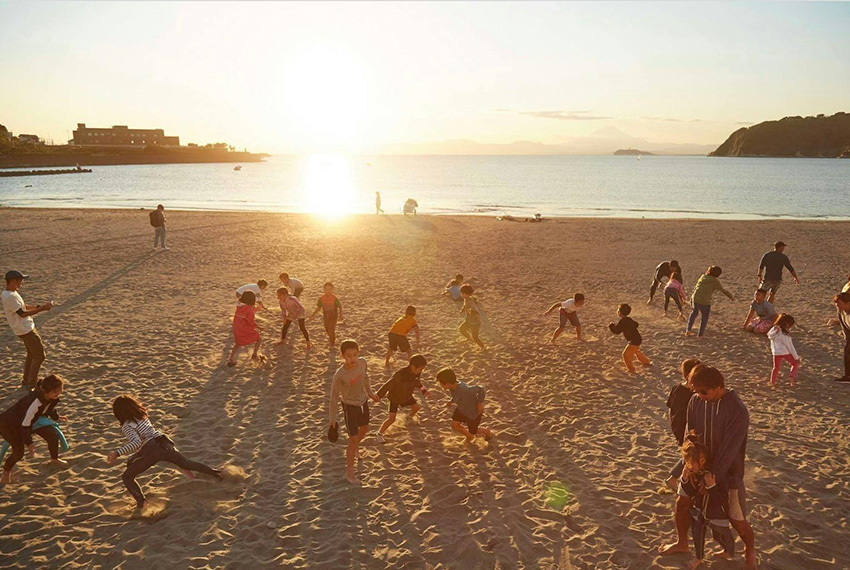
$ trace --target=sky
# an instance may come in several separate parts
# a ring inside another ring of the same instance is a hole
[[[297,154],[324,151],[370,153],[460,139],[492,144],[531,141],[556,145],[611,127],[656,143],[718,144],[740,127],[786,116],[850,111],[850,3],[565,3],[555,2],[527,3],[346,3],[0,2],[0,122],[15,133],[33,133],[58,143],[68,140],[78,121],[89,126],[127,125],[138,128],[162,128],[185,143],[227,142],[240,149]]]

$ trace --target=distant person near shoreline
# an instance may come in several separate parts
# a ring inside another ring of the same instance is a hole
[[[150,222],[155,231],[154,238],[154,243],[153,250],[157,251],[157,244],[160,243],[162,250],[166,250],[171,249],[165,245],[166,235],[166,219],[164,215],[164,207],[161,203],[156,209],[150,213]]]
[[[783,253],[786,245],[783,241],[777,241],[774,245],[774,250],[766,253],[762,256],[759,267],[758,279],[759,281],[759,288],[769,291],[769,302],[773,303],[777,292],[781,285],[783,268],[787,268],[793,277],[796,284],[799,284],[799,279],[788,257]]]
[[[376,214],[380,214],[384,213],[384,212],[381,207],[381,196],[379,191],[376,191],[375,194],[376,195],[375,200]]]
[[[29,389],[36,387],[38,375],[41,365],[46,358],[42,341],[32,317],[38,313],[51,310],[54,305],[52,301],[36,306],[28,306],[18,292],[27,276],[16,270],[12,270],[5,273],[6,286],[2,293],[2,304],[8,323],[14,334],[23,340],[27,353],[24,368],[22,386]]]

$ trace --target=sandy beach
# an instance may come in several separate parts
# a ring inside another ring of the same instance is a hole
[[[746,481],[760,567],[782,569],[849,568],[850,471],[847,431],[850,387],[832,381],[841,371],[842,337],[824,324],[835,313],[832,299],[850,272],[849,222],[556,219],[536,225],[472,217],[359,216],[334,220],[292,214],[167,212],[169,252],[154,252],[147,211],[0,210],[0,255],[3,267],[31,274],[21,293],[31,305],[55,299],[56,308],[35,318],[48,354],[41,373],[58,373],[69,381],[58,410],[70,418],[63,428],[71,445],[65,470],[48,467],[46,445],[36,436],[37,457],[19,462],[18,482],[0,490],[0,567],[9,568],[577,568],[683,569],[687,555],[659,556],[656,548],[673,537],[672,494],[659,491],[678,453],[667,421],[665,401],[682,359],[695,356],[719,368],[750,410]],[[308,353],[296,327],[282,349],[270,347],[280,329],[279,311],[271,293],[261,314],[268,365],[255,365],[243,352],[235,369],[226,367],[236,287],[265,277],[275,289],[282,270],[305,281],[304,304],[311,312],[326,280],[334,281],[346,315],[337,335],[359,341],[375,388],[405,364],[401,356],[385,371],[386,332],[408,303],[417,307],[427,365],[422,381],[433,390],[417,423],[402,413],[382,446],[373,437],[387,413],[385,402],[374,407],[357,470],[364,486],[352,488],[344,479],[345,434],[335,445],[326,441],[327,387],[342,358],[328,348],[320,317],[307,322],[316,347]],[[138,478],[144,490],[162,509],[156,516],[136,517],[120,477],[124,465],[107,466],[102,457],[125,442],[109,406],[115,395],[134,392],[150,407],[151,418],[190,458],[229,468],[225,483],[187,479],[163,463]],[[755,286],[759,258],[782,238],[803,283],[784,282],[775,306],[798,319],[793,339],[804,361],[796,387],[788,386],[786,366],[775,390],[768,385],[771,362],[768,341],[740,330]],[[662,314],[663,297],[644,305],[656,263],[679,259],[688,292],[710,263],[723,267],[722,281],[738,300],[716,295],[706,339],[685,338],[682,323]],[[450,427],[445,395],[433,377],[443,366],[452,366],[462,380],[488,388],[484,422],[497,437],[468,445]],[[459,306],[441,295],[444,283],[458,271],[474,284],[484,311],[486,353],[459,337]],[[632,304],[652,367],[629,376],[619,359],[626,341],[607,330],[620,302]],[[4,409],[17,399],[25,348],[3,322],[0,334],[0,398]],[[542,318],[543,310],[577,292],[588,297],[581,316],[587,340],[579,344],[569,328],[554,347],[543,345],[557,324],[557,314]],[[708,561],[709,569],[740,568],[742,544],[736,561]]]

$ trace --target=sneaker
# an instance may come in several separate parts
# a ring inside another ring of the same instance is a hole
[[[377,443],[382,444],[386,443],[385,442],[385,439],[383,435],[381,433],[377,433],[375,438]]]

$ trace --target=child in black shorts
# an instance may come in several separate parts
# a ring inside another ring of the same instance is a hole
[[[376,437],[377,443],[385,443],[384,434],[395,421],[399,407],[410,407],[410,416],[413,417],[421,409],[421,405],[417,402],[413,395],[415,389],[419,389],[423,395],[427,397],[429,392],[421,383],[421,375],[427,363],[423,355],[415,355],[410,358],[408,366],[394,374],[376,393],[379,398],[388,397],[389,403],[389,416],[382,425]]]
[[[470,386],[462,382],[458,382],[456,375],[452,369],[444,368],[437,373],[437,379],[442,386],[450,392],[452,400],[447,403],[447,407],[458,404],[452,416],[452,429],[464,435],[468,442],[472,442],[478,433],[484,436],[485,440],[489,440],[493,435],[491,430],[480,426],[483,413],[486,390],[479,386]]]

